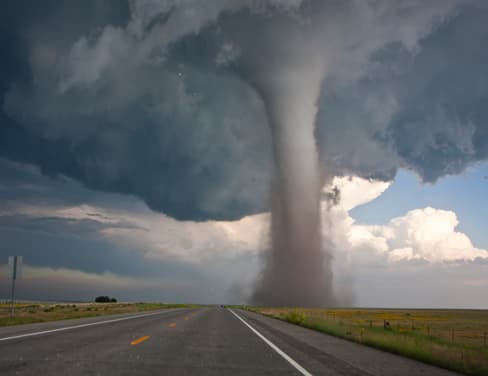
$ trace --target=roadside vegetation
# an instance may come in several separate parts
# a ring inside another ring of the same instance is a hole
[[[410,310],[350,309],[311,309],[243,307],[243,308],[305,327],[411,358],[441,367],[470,375],[488,375],[488,310]]]
[[[100,303],[116,303],[117,301],[117,299],[116,298],[112,298],[108,296],[99,296],[95,298],[95,302]]]
[[[0,326],[6,326],[31,323],[80,318],[116,314],[140,312],[159,309],[172,308],[190,308],[197,307],[192,305],[178,304],[144,303],[83,303],[61,304],[27,303],[15,303],[15,313],[14,318],[10,317],[10,303],[0,303]]]

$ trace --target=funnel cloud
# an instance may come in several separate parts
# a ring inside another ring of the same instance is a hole
[[[315,127],[316,107],[320,85],[320,66],[296,65],[289,63],[282,67],[266,78],[272,82],[266,82],[262,91],[272,132],[275,169],[271,202],[272,213],[270,233],[271,239],[271,249],[265,257],[266,261],[263,272],[253,295],[254,303],[262,305],[286,305],[309,306],[325,305],[333,302],[329,258],[322,246],[320,207],[320,180],[318,166],[318,156],[314,134]]]
[[[270,228],[271,248],[264,256],[265,264],[251,299],[255,304],[270,305],[324,306],[334,304],[329,250],[323,249],[320,203],[320,191],[322,184],[315,130],[318,101],[327,65],[332,63],[332,39],[329,31],[331,22],[326,23],[324,6],[312,6],[308,4],[291,12],[282,10],[279,20],[273,20],[271,28],[267,18],[240,21],[253,24],[251,36],[232,35],[240,47],[240,59],[235,63],[242,76],[262,97],[271,133],[274,168],[271,191],[271,223]],[[327,19],[333,19],[329,5]],[[241,29],[233,23],[234,28]]]

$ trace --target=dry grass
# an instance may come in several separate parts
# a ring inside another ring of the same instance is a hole
[[[125,313],[139,312],[158,309],[184,307],[194,307],[189,305],[173,304],[147,303],[88,303],[66,304],[41,304],[19,303],[15,304],[15,315],[12,319],[10,316],[10,304],[6,303],[0,303],[0,326],[6,326],[30,323],[89,317]]]
[[[285,308],[253,308],[251,310],[299,325],[321,331],[344,338],[446,368],[471,375],[488,375],[488,310],[435,310],[377,309],[307,309]]]

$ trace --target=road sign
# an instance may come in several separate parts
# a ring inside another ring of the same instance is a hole
[[[14,279],[18,279],[22,278],[23,264],[23,256],[9,256],[8,262],[9,268],[9,278]]]
[[[21,278],[22,274],[22,270],[23,258],[22,256],[9,256],[8,262],[9,268],[9,275],[12,280],[11,297],[11,317],[13,317],[14,313],[15,290],[15,281]]]

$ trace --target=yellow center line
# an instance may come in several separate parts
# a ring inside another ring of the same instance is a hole
[[[142,337],[141,337],[137,339],[132,341],[131,344],[132,345],[136,345],[150,338],[150,336],[144,336]]]
[[[172,323],[171,323],[167,326],[173,328],[174,326],[175,328],[177,324],[174,322]]]

